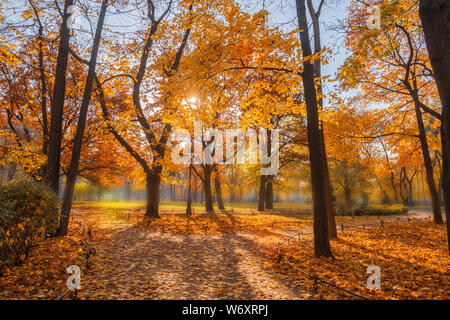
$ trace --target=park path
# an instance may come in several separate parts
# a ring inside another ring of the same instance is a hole
[[[87,209],[74,209],[74,216],[93,229],[93,238],[90,244],[97,252],[93,259],[93,269],[84,273],[82,287],[79,295],[80,299],[299,299],[312,298],[308,292],[302,291],[301,287],[290,282],[286,276],[275,272],[261,247],[261,242],[275,246],[285,238],[297,234],[299,230],[295,228],[276,229],[266,233],[243,233],[200,235],[182,235],[152,231],[135,225],[122,219],[112,219],[106,215]],[[424,218],[430,214],[424,211],[411,212],[411,217]],[[312,226],[306,226],[301,232],[312,233]],[[365,222],[378,221],[376,217]],[[353,224],[349,220],[346,225]]]
[[[81,299],[247,299],[303,299],[309,295],[270,268],[264,256],[260,254],[252,235],[246,234],[190,235],[180,235],[151,231],[120,221],[103,220],[102,216],[89,211],[76,210],[75,215],[93,229],[93,240],[90,244],[97,252],[93,259],[93,269],[85,273],[82,284],[83,288],[79,295]]]

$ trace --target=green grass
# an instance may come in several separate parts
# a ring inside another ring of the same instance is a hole
[[[404,206],[400,204],[394,204],[390,205],[382,204],[372,204],[367,207],[370,209],[377,209],[389,211],[395,211],[400,210],[404,208]]]
[[[408,213],[408,208],[404,206],[398,204],[392,205],[384,205],[378,204],[380,205],[370,205],[366,208],[355,207],[351,209],[347,209],[342,207],[336,207],[336,215],[339,216],[396,216],[403,215]]]

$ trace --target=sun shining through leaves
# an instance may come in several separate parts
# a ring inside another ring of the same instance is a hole
[[[448,39],[443,32],[448,26],[449,1],[413,0],[290,0],[286,1],[234,0],[98,0],[3,0],[0,9],[0,299],[170,299],[449,299],[450,163]]]

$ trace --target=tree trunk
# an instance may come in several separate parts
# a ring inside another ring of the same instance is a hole
[[[204,182],[202,182],[202,186],[200,194],[200,203],[202,203],[203,204],[205,200],[205,195],[204,186]]]
[[[406,168],[404,167],[402,167],[400,172],[400,176],[399,191],[403,206],[408,206],[408,199],[406,183]]]
[[[330,238],[337,238],[337,232],[335,218],[335,214],[333,206],[333,191],[329,174],[327,157],[324,134],[323,123],[321,123],[320,136],[321,134],[321,143],[324,163],[323,163],[326,192],[326,197],[328,197],[327,207],[328,217],[328,229]],[[312,19],[313,28],[314,36],[313,34],[314,42],[314,53],[319,54],[322,50],[320,32],[319,17],[321,9],[320,4],[317,12],[314,8],[311,0],[307,0],[310,15]],[[318,91],[321,95],[323,93],[321,77],[321,66],[322,60],[317,58],[314,62],[314,68],[315,78],[319,79]],[[323,110],[323,98],[321,97],[318,101],[320,109]]]
[[[385,204],[391,204],[391,201],[386,191],[387,190],[385,190],[381,188],[382,199],[382,203]]]
[[[391,185],[393,189],[394,193],[394,199],[395,203],[398,203],[398,194],[397,189],[395,183],[395,175],[393,171],[391,169],[390,174],[390,179]]]
[[[205,167],[204,172],[204,185],[205,205],[205,211],[208,212],[214,212],[213,203],[211,184],[211,170]]]
[[[64,10],[62,22],[60,30],[60,39],[57,59],[54,83],[52,103],[50,108],[51,118],[48,147],[48,158],[46,172],[46,183],[54,190],[56,194],[59,194],[59,185],[60,163],[63,119],[66,83],[66,72],[68,60],[69,49],[70,31],[67,26],[67,22],[70,15],[67,12],[67,8],[73,4],[74,0],[66,0],[64,6]]]
[[[321,131],[321,144],[323,156],[323,161],[324,175],[325,181],[324,181],[326,188],[326,196],[328,199],[327,203],[328,223],[328,227],[329,235],[331,239],[337,239],[337,231],[335,217],[335,213],[333,205],[333,189],[331,184],[331,180],[329,174],[328,163],[325,144],[323,129]],[[320,87],[321,89],[321,84]]]
[[[175,201],[175,189],[173,184],[170,184],[170,195],[171,201]]]
[[[352,207],[351,189],[352,188],[344,188],[345,205],[345,206],[347,209],[351,209]]]
[[[221,186],[219,178],[216,177],[214,180],[215,186],[216,195],[218,208],[221,210],[225,210],[224,203],[223,205],[223,200],[221,190]]]
[[[106,13],[107,4],[108,0],[103,0],[97,25],[90,59],[88,72],[78,119],[77,128],[73,145],[70,165],[67,174],[64,197],[61,211],[59,228],[56,235],[63,236],[67,234],[73,195],[76,179],[78,172],[78,167],[80,158],[87,115],[90,102],[95,73],[95,69],[97,62],[98,51]]]
[[[188,216],[192,214],[192,185],[191,187],[192,179],[192,169],[190,164],[189,168],[188,187],[187,198],[187,202],[186,215],[188,215]]]
[[[196,202],[198,201],[198,190],[197,179],[198,179],[196,175],[194,175],[194,188],[193,197],[193,201]]]
[[[413,197],[413,179],[412,179],[408,181],[408,204],[413,207],[415,205]]]
[[[132,185],[133,181],[132,183],[132,178],[130,178],[130,179],[126,181],[125,186],[125,198],[128,202],[129,201],[131,200],[131,193]]]
[[[266,180],[266,176],[262,175],[260,175],[260,183],[259,196],[258,207],[258,211],[263,212],[265,209],[265,195],[266,191],[265,190]]]
[[[151,172],[147,174],[147,204],[145,216],[148,217],[159,218],[159,194],[160,182],[161,178],[159,173]]]
[[[15,173],[16,173],[17,165],[15,162],[9,162],[7,168],[7,180],[8,182],[14,179]]]
[[[448,247],[450,253],[450,58],[450,2],[447,0],[420,0],[419,11],[431,63],[435,77],[442,105],[441,135],[442,149],[442,182],[443,194],[446,217],[448,240]]]
[[[267,176],[266,180],[265,193],[265,208],[268,209],[273,209],[273,181],[272,183],[273,176]]]
[[[419,137],[423,156],[426,175],[426,179],[432,202],[434,223],[439,224],[443,223],[440,205],[439,197],[437,192],[436,185],[434,180],[434,176],[433,169],[429,152],[429,149],[427,141],[426,134],[423,122],[422,115],[419,105],[416,102],[415,107],[416,116],[419,130]]]
[[[48,125],[47,102],[47,88],[45,72],[44,57],[43,47],[44,45],[43,31],[43,26],[40,18],[39,13],[34,4],[31,0],[29,2],[35,14],[36,19],[39,27],[37,39],[38,43],[38,57],[40,80],[40,89],[42,124],[42,144],[42,151],[43,155],[48,156]],[[46,178],[46,165],[42,169],[42,178]]]
[[[314,249],[316,257],[332,257],[329,239],[328,222],[328,206],[327,187],[325,184],[325,172],[323,154],[321,146],[321,137],[319,123],[318,105],[317,100],[314,77],[314,68],[310,60],[303,62],[303,71],[302,75],[307,114],[307,127],[308,143],[311,172],[311,180],[314,211]],[[305,0],[296,0],[298,24],[300,29],[300,39],[304,58],[312,56],[308,30],[308,24],[306,14]]]

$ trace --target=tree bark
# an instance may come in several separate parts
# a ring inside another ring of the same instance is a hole
[[[446,219],[448,240],[448,248],[450,254],[450,58],[450,2],[447,0],[421,0],[419,6],[419,12],[422,24],[426,42],[441,101],[442,107],[441,133],[442,153],[442,183],[444,203],[446,215]]]
[[[161,179],[160,174],[152,171],[147,173],[147,177],[146,181],[147,185],[147,203],[145,217],[159,218],[159,199],[160,201],[159,195],[160,183]]]
[[[268,176],[266,177],[265,196],[265,208],[268,209],[273,209],[273,181],[272,183],[273,176]]]
[[[79,160],[80,160],[84,132],[86,125],[87,114],[88,112],[95,75],[95,71],[102,32],[105,19],[108,0],[103,0],[97,25],[89,65],[82,101],[79,114],[76,132],[73,145],[70,165],[67,173],[65,190],[63,202],[61,210],[60,221],[57,235],[62,236],[67,234],[72,203],[72,199],[76,180],[78,173]]]
[[[404,167],[402,167],[400,172],[399,191],[403,206],[408,206],[408,200],[406,182],[406,168]]]
[[[219,178],[216,177],[214,180],[215,185],[216,197],[218,199],[216,199],[218,207],[221,210],[225,210],[225,209],[222,196],[221,190],[221,186]]]
[[[263,212],[265,209],[265,195],[266,191],[265,190],[266,180],[266,176],[262,175],[260,175],[260,183],[259,196],[258,207],[258,211]]]
[[[414,204],[413,193],[413,179],[412,179],[408,181],[408,202],[409,206],[414,207],[415,203]]]
[[[42,149],[42,153],[47,156],[48,152],[48,126],[47,103],[47,86],[46,81],[44,61],[43,44],[44,41],[43,36],[43,27],[38,11],[35,6],[31,0],[29,2],[34,12],[39,27],[37,40],[38,42],[38,58],[40,78],[40,87],[41,103],[42,125],[43,144]],[[46,169],[44,166],[43,171],[43,179],[46,175]]]
[[[391,170],[390,173],[390,179],[391,185],[393,189],[394,193],[394,199],[395,203],[398,203],[398,194],[397,189],[395,183],[395,176],[394,171]]]
[[[186,211],[186,215],[190,216],[191,215],[192,215],[192,176],[192,169],[190,164],[189,166],[189,170],[188,185],[187,204]]]
[[[176,186],[173,184],[170,185],[171,189],[170,187],[171,191],[171,199],[172,201],[176,201]]]
[[[323,160],[324,176],[325,180],[324,182],[326,189],[326,195],[325,195],[328,199],[327,203],[328,223],[328,228],[329,236],[332,240],[337,238],[337,231],[335,217],[335,213],[333,205],[333,190],[329,173],[327,156],[326,151],[324,135],[323,128],[320,130],[321,136],[321,145],[323,156]],[[320,84],[320,89],[322,87]]]
[[[198,188],[197,179],[198,179],[196,175],[194,175],[194,188],[193,197],[193,201],[196,202],[198,201]]]
[[[442,156],[437,149],[436,151],[435,149],[435,160],[438,166],[439,170],[438,189],[438,193],[440,200],[441,204],[445,203],[444,202],[442,189],[443,177],[442,166],[441,162]]]
[[[345,188],[344,190],[345,202],[345,206],[347,209],[351,209],[352,207],[351,189],[352,188]]]
[[[211,176],[212,170],[208,167],[210,166],[205,166],[203,172],[204,170],[204,182],[203,180],[205,199],[205,211],[208,212],[214,212],[211,184]]]
[[[320,132],[323,157],[323,163],[326,192],[326,196],[328,197],[327,207],[328,217],[328,228],[329,234],[331,239],[337,238],[337,232],[335,218],[335,214],[333,206],[333,192],[328,167],[328,163],[326,149],[323,126],[322,122]],[[314,53],[317,54],[322,50],[321,41],[319,19],[320,13],[324,0],[321,1],[316,12],[314,8],[311,0],[307,0],[308,8],[312,21],[313,29],[314,49]],[[321,77],[321,59],[314,60],[314,69],[315,77],[319,79],[318,92],[321,96],[323,92]],[[322,97],[319,97],[318,102],[320,109],[323,109],[323,104],[324,102]]]
[[[7,175],[7,180],[8,182],[14,179],[15,173],[16,173],[17,165],[15,162],[10,162],[9,164],[8,162]]]
[[[430,194],[432,202],[433,214],[434,222],[437,224],[441,224],[443,223],[440,205],[440,202],[435,183],[433,169],[429,151],[429,147],[427,141],[426,134],[423,122],[422,113],[419,106],[416,102],[415,109],[419,132],[419,137],[423,156],[426,175],[426,179]]]
[[[302,74],[303,84],[307,113],[307,127],[308,143],[311,172],[311,179],[314,213],[314,251],[316,257],[332,257],[329,239],[328,222],[328,200],[325,173],[325,164],[324,157],[321,146],[321,137],[319,123],[318,105],[314,77],[314,68],[310,60],[303,62],[303,70]],[[312,56],[311,48],[308,30],[308,24],[306,14],[305,0],[296,0],[297,15],[298,23],[300,30],[300,38],[304,59]]]
[[[67,12],[67,8],[73,4],[74,0],[66,0],[64,6],[63,18],[60,30],[60,39],[56,67],[52,102],[50,107],[51,119],[48,146],[48,158],[46,172],[46,183],[54,190],[56,194],[59,194],[59,186],[60,164],[62,133],[62,131],[66,82],[66,72],[68,61],[70,35],[70,31],[67,26],[67,22],[70,15]]]

